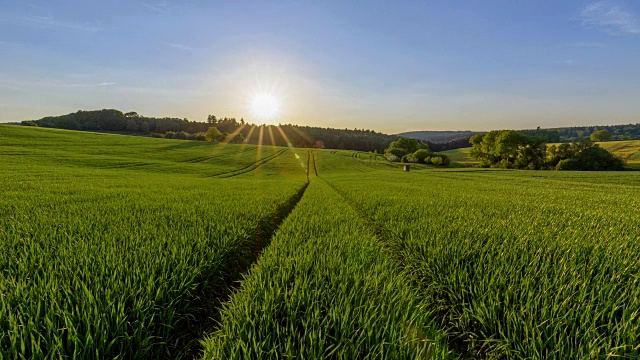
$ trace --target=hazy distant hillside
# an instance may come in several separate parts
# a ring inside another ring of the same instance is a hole
[[[472,131],[412,131],[398,134],[396,135],[411,138],[427,141],[434,143],[447,143],[456,140],[464,138],[469,138],[477,133]]]

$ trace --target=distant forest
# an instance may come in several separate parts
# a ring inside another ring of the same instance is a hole
[[[518,132],[528,136],[536,136],[545,138],[548,143],[567,143],[576,142],[589,139],[591,134],[597,131],[607,130],[612,136],[610,140],[636,140],[640,139],[640,123],[636,124],[599,126],[588,126],[559,128],[518,130]],[[452,143],[456,142],[465,143],[465,147],[469,147],[469,141],[472,136],[483,132],[460,131],[416,131],[398,134],[398,136],[413,138],[430,142],[431,143]]]
[[[245,143],[284,146],[290,144],[295,147],[314,147],[363,151],[376,151],[382,154],[390,143],[398,139],[398,135],[389,135],[365,129],[338,129],[291,125],[258,125],[247,123],[244,119],[228,118],[219,118],[210,114],[206,122],[189,121],[189,119],[144,117],[134,112],[124,113],[118,110],[106,109],[93,111],[80,111],[66,115],[45,117],[39,120],[22,121],[21,125],[76,130],[114,132],[132,134],[141,134],[155,136],[162,134],[168,137],[183,139],[204,139],[204,133],[211,127],[216,127],[220,132],[235,135],[234,139],[241,137]],[[439,143],[421,142],[429,145],[433,151],[440,151],[469,146],[468,138],[461,141]]]
[[[382,154],[390,143],[401,137],[417,138],[423,144],[428,144],[431,151],[443,151],[452,149],[470,147],[469,139],[476,132],[413,132],[395,135],[389,135],[365,129],[338,129],[292,125],[258,125],[247,123],[244,119],[228,118],[219,118],[210,114],[206,122],[191,121],[187,119],[146,117],[133,112],[124,113],[113,109],[91,111],[80,111],[66,115],[45,117],[39,120],[22,121],[22,125],[76,130],[99,131],[169,137],[180,139],[204,139],[204,133],[213,126],[223,133],[233,134],[236,142],[239,138],[245,143],[284,146],[290,145],[297,147],[320,147],[361,151],[376,151]],[[525,135],[542,137],[549,143],[574,142],[588,139],[594,131],[607,130],[612,136],[611,140],[627,140],[640,139],[640,122],[639,124],[573,127],[548,129],[520,130]]]
[[[529,136],[542,136],[550,143],[562,143],[575,142],[589,139],[590,135],[597,131],[604,130],[608,131],[612,136],[611,140],[636,140],[640,139],[640,123],[635,124],[598,126],[587,126],[544,129],[538,128],[534,130],[521,130],[520,132]]]

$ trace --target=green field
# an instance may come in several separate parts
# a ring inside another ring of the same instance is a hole
[[[624,160],[629,168],[640,169],[640,140],[631,140],[627,141],[617,141],[605,142],[599,143],[601,147],[605,148],[607,150],[623,160]]]
[[[625,141],[618,141],[602,142],[596,143],[601,147],[607,150],[617,157],[623,160],[628,168],[633,169],[640,169],[640,140],[629,140]],[[460,164],[466,167],[471,167],[479,164],[480,162],[470,157],[470,153],[471,147],[444,151],[442,153],[450,157],[451,160]]]
[[[358,152],[207,143],[0,125],[0,188],[0,358],[187,358],[228,359],[271,358],[400,359],[433,358],[539,359],[638,358],[640,354],[640,172],[570,172],[479,169],[445,169],[416,165],[408,174],[398,165]]]
[[[466,167],[472,167],[476,165],[480,164],[480,162],[470,157],[470,153],[471,147],[467,148],[463,148],[444,151],[442,153],[448,156],[452,161],[460,164]]]

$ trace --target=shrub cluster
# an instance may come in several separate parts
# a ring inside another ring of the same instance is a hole
[[[202,141],[206,140],[203,132],[194,133],[190,133],[182,131],[177,132],[170,131],[163,134],[159,133],[152,133],[151,136],[158,138],[176,139],[185,140],[198,140]]]
[[[429,151],[429,145],[420,142],[415,139],[401,138],[396,141],[392,142],[389,147],[385,151],[385,157],[388,161],[395,162],[400,161],[404,163],[413,163],[430,164],[442,166],[447,166],[450,164],[450,160],[446,155]]]
[[[528,136],[516,131],[508,130],[503,130],[474,135],[470,140],[472,146],[471,153],[472,157],[481,161],[481,167],[491,167],[536,170],[542,169],[563,170],[623,170],[623,162],[604,149],[588,140],[570,144],[551,145],[547,146],[545,138],[534,136]]]

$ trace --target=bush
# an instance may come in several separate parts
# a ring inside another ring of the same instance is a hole
[[[401,148],[397,148],[389,147],[385,152],[385,156],[392,155],[400,159],[405,156],[409,154],[410,153],[406,150]]]
[[[205,133],[203,132],[197,132],[199,133],[191,134],[190,135],[189,139],[192,140],[204,141],[206,140]]]
[[[556,166],[556,170],[578,170],[579,166],[579,164],[577,160],[573,159],[562,159],[564,160],[560,160]]]
[[[600,130],[593,132],[590,136],[590,140],[596,142],[601,142],[608,141],[612,140],[613,136],[609,131],[605,130]]]
[[[230,135],[226,136],[226,137],[225,141],[229,143],[240,144],[244,142],[244,136],[241,134],[243,133],[238,133],[232,136]]]
[[[426,163],[426,158],[430,157],[432,154],[429,150],[425,149],[421,149],[414,152],[412,156],[420,163]]]
[[[414,154],[410,154],[403,156],[401,160],[402,163],[416,163],[419,161],[412,155]]]
[[[503,159],[499,162],[498,166],[499,165],[498,167],[506,169],[511,169],[513,166],[511,162],[510,163],[508,159]]]
[[[441,165],[443,164],[443,160],[442,157],[436,156],[431,158],[431,163],[435,165]]]
[[[400,159],[396,156],[392,154],[386,154],[385,156],[388,161],[393,162],[398,162],[399,160]]]
[[[623,170],[624,166],[623,162],[604,149],[596,145],[597,146],[590,147],[583,150],[578,154],[577,159],[581,170],[594,171],[610,171]]]
[[[206,140],[211,142],[220,141],[224,139],[224,135],[215,127],[209,127],[209,128],[205,134],[205,136]]]

